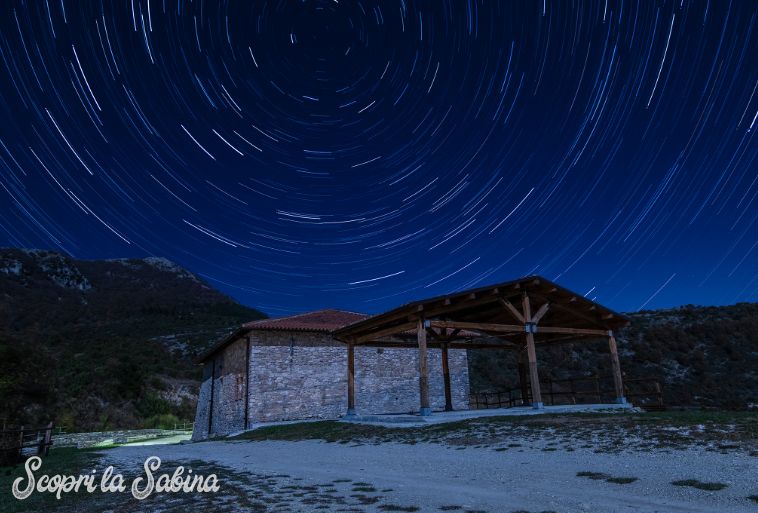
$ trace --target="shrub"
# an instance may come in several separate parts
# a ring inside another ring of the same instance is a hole
[[[159,415],[155,415],[145,419],[143,423],[143,427],[147,429],[174,429],[175,425],[180,423],[180,419],[172,414],[161,414]]]

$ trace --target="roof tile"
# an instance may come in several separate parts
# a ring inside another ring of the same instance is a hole
[[[244,324],[242,328],[253,330],[275,330],[298,331],[309,331],[328,332],[369,317],[369,315],[365,314],[340,310],[328,309],[308,312],[292,316],[254,321]]]

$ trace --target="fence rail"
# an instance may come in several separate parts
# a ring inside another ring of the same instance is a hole
[[[15,428],[3,428],[0,432],[0,466],[11,465],[16,463],[22,459],[23,455],[31,448],[38,456],[47,456],[49,449],[53,443],[52,438],[54,427],[51,421],[47,426],[30,428],[25,427]]]
[[[174,430],[177,431],[193,431],[194,429],[194,422],[184,422],[180,423],[175,423],[174,426]]]
[[[549,379],[540,383],[543,399],[546,405],[599,403],[612,402],[615,398],[612,377],[594,376],[593,377],[558,380]],[[509,390],[473,393],[470,397],[470,407],[474,409],[507,408],[531,404],[531,392],[529,384],[523,388],[514,388]],[[631,378],[624,381],[625,397],[643,408],[656,409],[664,409],[662,388],[659,380],[654,378]]]

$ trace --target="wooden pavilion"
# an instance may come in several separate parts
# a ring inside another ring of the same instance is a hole
[[[614,331],[629,323],[626,317],[539,276],[529,276],[512,281],[417,301],[345,326],[333,332],[334,337],[347,345],[347,374],[348,416],[355,415],[355,389],[354,354],[356,346],[387,347],[418,347],[419,366],[420,415],[430,415],[427,348],[441,348],[446,410],[452,410],[447,349],[506,349],[518,352],[522,395],[525,399],[527,367],[533,408],[543,409],[536,354],[537,348],[566,343],[594,341],[600,338],[607,339],[610,352],[616,403],[626,403]],[[523,363],[525,354],[529,366]]]

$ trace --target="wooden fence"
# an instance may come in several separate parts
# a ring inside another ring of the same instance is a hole
[[[46,426],[37,428],[3,428],[0,432],[0,466],[8,466],[13,465],[22,460],[24,455],[31,452],[41,456],[47,456],[49,449],[53,443],[52,439],[53,431],[53,421]]]
[[[543,401],[547,405],[585,404],[596,403],[612,403],[615,399],[612,377],[593,376],[593,377],[558,380],[549,379],[540,383]],[[665,409],[661,384],[659,380],[654,378],[636,378],[624,380],[625,397],[634,404],[643,408],[653,410]],[[522,390],[518,388],[502,391],[482,392],[471,394],[470,399],[470,409],[507,408],[526,405],[530,404],[530,386],[526,385],[527,398],[522,397]]]

